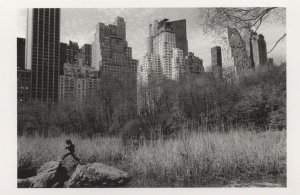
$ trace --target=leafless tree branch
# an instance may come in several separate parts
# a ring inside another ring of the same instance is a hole
[[[274,46],[272,48],[268,53],[272,52],[277,45],[282,39],[286,37],[286,33],[284,33],[284,35],[278,39]]]

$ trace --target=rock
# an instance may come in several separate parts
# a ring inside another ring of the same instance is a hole
[[[62,166],[61,162],[59,161],[50,161],[41,166],[37,173],[37,175],[31,178],[31,186],[29,187],[38,188],[43,188],[60,187],[64,187],[64,182],[68,180],[69,176],[66,168]]]
[[[38,174],[47,170],[48,171],[52,170],[56,170],[61,164],[61,161],[52,161],[48,162],[44,164],[38,169],[37,174]]]
[[[32,177],[24,179],[18,179],[17,182],[17,187],[20,188],[29,188],[32,184]]]
[[[37,171],[37,175],[29,178],[23,179],[18,179],[17,187],[22,188],[26,188],[30,187],[35,188],[73,187],[114,187],[123,186],[127,184],[131,178],[128,173],[112,167],[99,163],[95,163],[84,165],[78,165],[70,178],[69,176],[67,168],[62,165],[61,161],[51,161],[42,165]]]
[[[131,178],[128,173],[127,173],[116,168],[112,167],[99,163],[91,163],[93,164],[79,165],[78,165],[72,176],[70,178],[66,185],[66,187],[79,187],[77,188],[84,187],[114,187],[123,186],[127,184],[130,180]]]

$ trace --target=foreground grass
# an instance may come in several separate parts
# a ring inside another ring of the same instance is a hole
[[[130,143],[124,146],[121,138],[117,137],[102,137],[98,136],[84,139],[77,136],[64,136],[43,138],[38,136],[32,137],[18,137],[18,173],[19,177],[32,174],[44,163],[53,159],[57,159],[66,152],[64,149],[66,139],[72,139],[76,147],[76,154],[85,162],[99,162],[114,166],[130,173],[134,177],[129,186],[134,187],[143,187],[164,186],[166,187],[177,186],[185,187],[190,186],[220,186],[225,185],[230,181],[247,181],[260,180],[266,178],[280,178],[279,182],[285,185],[286,175],[286,132],[281,132],[269,131],[261,133],[238,131],[232,131],[228,133],[206,132],[185,132],[172,139],[151,141],[140,143],[139,147],[133,147]],[[65,160],[66,165],[71,167],[76,163],[70,158]]]

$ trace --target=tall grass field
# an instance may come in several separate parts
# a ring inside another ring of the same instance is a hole
[[[164,139],[141,141],[134,143],[133,141],[123,142],[121,137],[107,137],[95,136],[91,138],[83,138],[76,135],[68,136],[62,135],[54,137],[27,136],[18,136],[18,177],[22,178],[34,175],[39,167],[45,162],[57,159],[68,151],[64,151],[66,139],[71,139],[76,147],[76,154],[83,162],[88,163],[98,162],[113,166],[132,174],[132,179],[128,186],[131,187],[190,187],[225,186],[232,181],[248,182],[251,181],[266,181],[279,183],[283,186],[286,186],[286,131],[268,131],[259,133],[250,131],[237,131],[223,133],[217,132],[195,132],[187,131],[169,139]],[[76,162],[70,156],[64,160],[64,164],[71,169],[76,166]]]

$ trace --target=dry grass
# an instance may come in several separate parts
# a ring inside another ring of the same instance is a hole
[[[29,174],[38,168],[42,164],[50,160],[56,159],[63,154],[65,145],[64,141],[69,138],[73,141],[76,146],[76,152],[78,156],[86,162],[99,162],[115,166],[132,174],[134,178],[130,184],[131,187],[176,186],[214,186],[223,185],[227,182],[233,180],[255,180],[271,176],[282,176],[284,186],[286,171],[286,132],[277,132],[269,131],[261,133],[238,131],[232,131],[228,133],[206,132],[186,132],[181,134],[175,138],[166,140],[149,141],[142,144],[137,148],[133,147],[123,146],[121,138],[117,137],[97,137],[83,139],[77,136],[61,136],[53,138],[31,137],[18,137],[18,170],[20,175]],[[69,158],[65,162],[70,165],[75,162]]]

